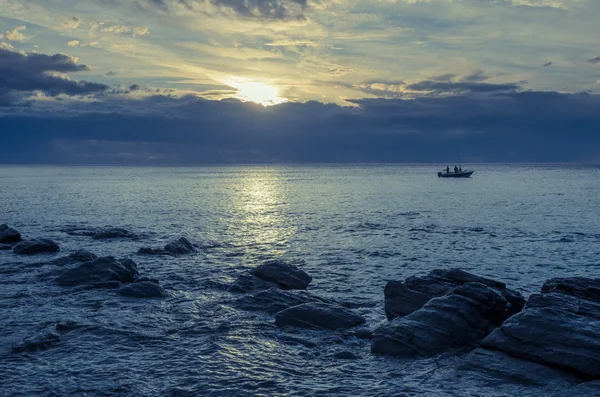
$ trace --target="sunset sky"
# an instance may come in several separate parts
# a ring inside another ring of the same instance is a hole
[[[448,140],[454,153],[461,147],[464,155],[478,161],[599,161],[600,153],[591,148],[600,132],[600,101],[596,95],[600,88],[600,0],[395,0],[364,1],[344,0],[0,0],[0,124],[4,162],[18,161],[15,152],[34,162],[146,162],[165,158],[165,162],[250,161],[418,161],[417,148],[424,161],[435,161],[444,150],[440,140]],[[502,156],[493,156],[503,144],[522,153],[512,157],[505,147]],[[192,141],[202,153],[202,159],[189,152]],[[311,147],[329,148],[319,156]],[[514,147],[519,142],[530,142],[534,146]],[[44,153],[29,140],[43,143]],[[111,128],[99,128],[97,118]],[[525,136],[513,136],[517,130]]]

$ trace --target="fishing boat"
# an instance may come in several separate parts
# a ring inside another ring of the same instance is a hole
[[[461,171],[453,172],[438,172],[438,177],[447,178],[467,178],[471,176],[474,172],[473,170],[459,170]]]

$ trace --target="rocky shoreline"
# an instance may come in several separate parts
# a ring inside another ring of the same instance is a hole
[[[302,264],[275,260],[265,262],[248,271],[242,272],[228,288],[233,298],[231,305],[239,310],[264,312],[274,316],[273,324],[283,329],[288,327],[312,329],[370,338],[371,354],[408,359],[430,357],[442,354],[455,354],[459,357],[456,371],[463,376],[531,386],[546,386],[560,379],[573,386],[573,390],[590,395],[600,392],[600,279],[575,277],[550,279],[544,283],[539,292],[526,298],[500,281],[482,277],[459,269],[437,269],[426,275],[409,277],[405,280],[389,280],[383,291],[384,308],[387,321],[372,329],[367,328],[365,318],[350,305],[306,291],[313,278],[301,269]],[[137,264],[133,260],[97,256],[90,252],[81,250],[49,262],[62,268],[54,283],[65,288],[113,289],[119,295],[136,298],[165,298],[171,295],[154,277],[140,275]],[[0,245],[2,250],[12,250],[15,255],[32,255],[59,252],[60,246],[48,239],[23,239],[18,231],[6,225],[0,225]],[[38,335],[25,339],[13,348],[14,354],[51,348],[75,325],[56,324],[48,327]],[[161,248],[140,248],[139,255],[193,255],[199,250],[197,245],[182,237]],[[105,233],[100,230],[81,235],[97,238],[132,238],[135,234],[122,229],[111,229]]]

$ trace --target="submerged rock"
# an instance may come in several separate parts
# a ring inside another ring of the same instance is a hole
[[[482,341],[482,347],[503,352],[515,357],[545,364],[549,366],[568,370],[586,379],[600,379],[600,302],[554,292],[543,294],[534,294],[529,298],[525,310],[509,319]],[[576,289],[574,295],[589,295],[580,291],[594,290],[597,280],[590,279],[587,288]],[[578,278],[570,280],[567,285],[586,286],[585,279]],[[545,291],[557,291],[557,288],[549,288],[545,285]],[[568,289],[571,294],[575,290]]]
[[[303,304],[286,309],[277,313],[275,317],[275,323],[279,326],[293,326],[301,328],[323,329],[332,330],[350,328],[365,323],[365,318],[340,305],[318,302]]]
[[[55,346],[61,342],[61,335],[65,334],[79,327],[77,323],[70,321],[66,322],[61,322],[48,326],[32,337],[25,339],[13,347],[12,350],[14,353],[27,352],[33,352],[39,350],[44,350]]]
[[[508,316],[507,312],[508,302],[498,291],[478,282],[469,282],[456,288],[448,295],[432,299],[421,308],[403,317],[398,317],[374,331],[371,347],[372,352],[387,355],[404,357],[423,356],[430,356],[441,353],[451,348],[466,347],[471,346],[487,336],[494,328],[502,323]]]
[[[249,273],[263,280],[275,283],[282,289],[306,289],[313,278],[295,265],[279,260],[272,260],[264,263],[251,270]]]
[[[274,287],[279,288],[279,286],[273,282],[266,281],[259,278],[253,275],[246,271],[241,273],[238,277],[231,285],[228,291],[242,293],[246,293],[261,290],[265,290]]]
[[[86,250],[79,250],[69,255],[64,257],[58,258],[48,263],[52,265],[61,266],[70,265],[78,263],[92,261],[98,259],[97,255],[94,254]]]
[[[275,313],[291,307],[306,303],[318,302],[333,304],[336,302],[317,296],[305,291],[287,291],[276,288],[271,288],[252,295],[243,296],[234,303],[235,306],[245,310],[256,311],[265,311],[271,313]]]
[[[501,352],[477,348],[471,352],[465,357],[464,361],[459,364],[458,369],[462,376],[466,376],[484,381],[488,384],[504,385],[508,383],[516,384],[526,386],[541,386],[554,385],[558,387],[566,387],[574,385],[581,381],[576,377],[557,369],[551,368],[542,364],[518,359]]]
[[[159,255],[182,255],[191,254],[197,252],[195,246],[185,237],[178,238],[179,239],[169,243],[162,249],[159,248],[143,247],[139,249],[138,254]]]
[[[118,294],[125,296],[139,298],[157,298],[168,297],[167,291],[161,286],[157,283],[150,281],[142,281],[140,282],[136,282],[120,287],[117,291]]]
[[[507,289],[505,284],[494,280],[474,275],[459,269],[435,269],[426,276],[410,277],[403,282],[397,281],[389,281],[386,285],[384,290],[386,315],[389,320],[407,315],[422,307],[432,298],[447,295],[456,287],[471,282],[476,282],[497,290],[503,295],[510,304],[507,310],[510,314],[518,313],[523,308],[525,300],[518,292]]]
[[[60,251],[59,245],[51,240],[47,239],[32,239],[30,240],[23,241],[14,246],[13,251],[16,254],[22,254],[29,255],[41,253],[52,253]]]
[[[16,230],[10,227],[6,224],[2,224],[0,227],[0,244],[9,244],[21,242],[22,240],[21,234]]]
[[[76,267],[65,272],[57,278],[58,285],[64,286],[89,285],[100,285],[111,282],[126,283],[133,282],[138,275],[137,265],[130,259],[119,261],[112,257],[102,257],[89,262],[85,262]],[[113,283],[112,286],[119,286]]]
[[[99,230],[91,236],[95,239],[105,239],[128,238],[137,238],[137,235],[125,229],[121,228],[108,228]]]

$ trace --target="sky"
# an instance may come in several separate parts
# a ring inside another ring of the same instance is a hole
[[[464,162],[600,162],[600,0],[59,0],[0,0],[0,163],[145,164],[337,162],[448,162],[460,157]]]

